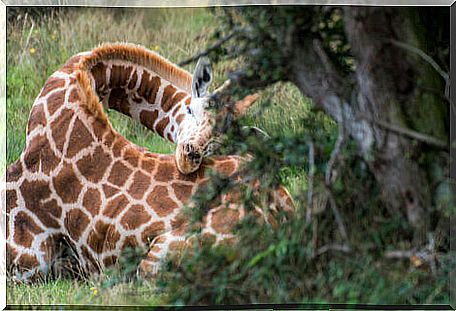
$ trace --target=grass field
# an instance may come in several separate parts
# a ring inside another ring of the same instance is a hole
[[[7,47],[7,163],[11,164],[18,158],[25,145],[25,131],[31,105],[47,78],[72,55],[92,48],[103,42],[125,41],[140,44],[154,50],[174,62],[178,62],[191,56],[206,46],[216,22],[214,16],[205,9],[143,9],[139,10],[87,9],[72,8],[63,15],[57,14],[38,19],[32,19],[28,15],[8,24]],[[93,279],[82,282],[63,280],[51,281],[35,285],[8,285],[7,296],[7,304],[160,304],[160,297],[154,292],[151,284],[139,284],[127,282],[111,286],[106,286],[107,282]],[[281,103],[268,107],[261,117],[257,117],[259,103],[253,108],[247,122],[260,127],[266,131],[284,134],[303,131],[303,125],[297,120],[309,113],[309,105],[291,85],[280,84],[264,91],[262,95],[262,99],[272,96],[272,102]],[[152,151],[160,153],[171,153],[174,147],[139,124],[134,123],[128,118],[115,112],[109,112],[109,117],[114,127],[129,140]],[[284,180],[293,193],[297,193],[305,183],[305,177],[302,172],[291,171],[285,173]],[[214,68],[216,76],[214,87],[224,80],[224,73],[236,64],[226,62],[218,65]],[[192,72],[194,64],[185,68]],[[332,125],[328,121],[328,131]]]

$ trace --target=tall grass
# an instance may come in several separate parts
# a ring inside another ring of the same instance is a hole
[[[134,9],[68,8],[59,13],[36,19],[27,16],[9,22],[7,38],[7,164],[15,162],[25,146],[25,131],[31,106],[47,78],[74,54],[91,49],[101,43],[122,41],[140,44],[157,52],[174,62],[178,62],[195,54],[206,47],[217,22],[207,9]],[[160,301],[152,294],[149,285],[128,282],[105,289],[99,281],[93,280],[81,282],[58,280],[30,286],[9,284],[7,299],[8,304],[36,304],[89,303],[115,304],[138,303],[152,304]],[[262,92],[260,101],[252,110],[246,120],[247,124],[257,126],[270,133],[275,132],[285,135],[304,131],[304,125],[296,120],[309,114],[309,104],[293,86],[286,84],[280,84]],[[115,129],[134,143],[159,153],[171,153],[175,149],[172,145],[129,118],[114,111],[109,111],[108,115]],[[305,174],[297,170],[286,172],[284,179],[294,194],[298,192],[305,186]],[[214,88],[225,79],[225,72],[237,64],[233,62],[223,62],[214,67],[215,79]],[[261,113],[259,107],[266,98],[277,104],[270,106]],[[195,64],[190,64],[185,68],[192,71]]]

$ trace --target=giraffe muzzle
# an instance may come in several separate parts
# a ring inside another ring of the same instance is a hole
[[[177,146],[176,153],[176,163],[179,171],[184,174],[189,174],[194,172],[198,170],[202,162],[203,156],[202,152],[201,152],[191,144],[183,144]]]

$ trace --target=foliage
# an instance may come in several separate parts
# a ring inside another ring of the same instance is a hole
[[[258,120],[287,101],[282,99],[265,96],[255,110],[245,118],[237,122],[229,118],[219,127],[227,131],[221,153],[252,155],[252,159],[243,170],[244,177],[261,180],[265,196],[276,183],[293,185],[287,178],[296,174],[307,176],[292,190],[298,210],[291,221],[283,222],[275,229],[250,217],[241,222],[235,230],[239,242],[234,246],[217,246],[197,245],[181,260],[169,260],[157,283],[171,302],[179,304],[238,304],[264,302],[313,302],[414,303],[449,303],[448,273],[455,268],[456,260],[449,248],[448,216],[455,211],[448,180],[439,175],[437,184],[442,196],[436,205],[427,206],[432,216],[426,249],[418,251],[413,243],[414,229],[407,219],[406,212],[393,209],[382,201],[383,193],[366,160],[359,156],[356,144],[351,138],[346,138],[339,152],[335,152],[339,131],[333,122],[324,114],[307,106],[304,113],[291,101],[291,115],[274,115],[277,127],[267,132],[270,137],[265,139],[244,130],[242,126],[262,124]],[[230,76],[251,90],[233,90],[234,97],[267,87],[266,92],[283,87],[283,83],[273,84],[288,79],[289,64],[284,60],[297,51],[286,50],[287,40],[303,40],[304,35],[323,41],[323,48],[336,66],[335,70],[345,73],[353,71],[355,64],[346,38],[339,8],[252,7],[248,8],[227,8],[218,16],[221,22],[213,37],[215,41],[232,32],[240,33],[228,43],[207,51],[216,60],[242,59],[242,69],[235,68]],[[201,196],[196,196],[197,206],[204,206],[219,193],[230,188],[222,179],[212,178],[212,185],[204,189]],[[422,158],[437,156],[431,149],[423,148]],[[205,210],[197,208],[194,212],[196,221],[204,216]],[[245,204],[250,205],[252,197],[247,190],[243,196]],[[314,161],[310,164],[309,149],[311,143],[315,150]],[[432,166],[437,175],[441,171],[442,163]],[[299,130],[290,127],[290,117],[293,124],[299,124]],[[426,256],[405,255],[407,251]],[[314,197],[309,201],[308,195],[311,188]],[[291,28],[295,37],[286,37]],[[423,168],[430,162],[423,160]],[[314,175],[310,181],[310,169]]]
[[[337,124],[323,112],[316,109],[285,77],[288,69],[280,48],[285,45],[287,27],[294,25],[324,41],[324,50],[335,60],[339,72],[353,71],[354,63],[342,31],[343,27],[338,8],[305,12],[291,7],[213,9],[215,18],[205,10],[175,9],[162,10],[70,9],[62,15],[56,14],[45,18],[10,20],[8,38],[7,163],[13,163],[24,148],[26,123],[31,105],[48,76],[72,55],[107,41],[127,41],[142,44],[177,62],[193,55],[212,41],[221,39],[240,23],[247,31],[235,37],[235,44],[223,45],[208,54],[217,63],[214,69],[216,85],[224,80],[226,71],[235,73],[240,66],[251,76],[260,76],[268,86],[261,85],[260,100],[244,118],[238,121],[228,120],[219,126],[228,129],[221,152],[255,156],[243,170],[245,176],[262,180],[262,195],[273,185],[280,183],[289,188],[295,200],[297,211],[293,219],[274,228],[249,216],[235,229],[240,242],[232,246],[195,245],[194,249],[182,258],[167,261],[156,285],[137,278],[133,271],[139,258],[137,253],[127,253],[114,268],[101,277],[78,282],[59,280],[33,286],[8,284],[8,303],[94,303],[115,304],[134,303],[145,304],[168,303],[178,304],[278,302],[444,303],[449,302],[447,275],[454,268],[456,255],[449,253],[448,220],[455,213],[449,184],[444,180],[434,185],[436,195],[432,217],[433,232],[428,239],[435,244],[432,250],[435,266],[415,260],[391,258],[385,256],[393,250],[411,250],[413,231],[404,214],[391,210],[380,201],[381,192],[366,162],[358,156],[355,144],[350,139],[343,145],[334,166],[328,165],[338,137]],[[122,115],[110,111],[109,117],[114,127],[128,139],[155,152],[170,153],[173,147]],[[197,194],[196,200],[200,207],[190,211],[195,222],[202,218],[210,201],[231,186],[224,179],[214,177],[205,189]],[[242,126],[256,126],[266,131],[271,138],[264,139],[244,130]],[[348,237],[343,236],[331,202],[332,196]],[[314,145],[314,162],[309,164],[309,145]],[[445,59],[447,55],[437,48],[432,55]],[[442,167],[437,165],[429,172],[444,175]],[[425,150],[422,158],[427,162],[434,157]],[[244,89],[232,96],[239,97],[252,90]],[[332,183],[328,186],[324,181],[329,170]],[[310,206],[307,199],[311,188],[313,193]],[[244,200],[255,199],[245,191]]]

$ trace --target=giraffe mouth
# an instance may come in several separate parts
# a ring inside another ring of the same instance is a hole
[[[176,150],[176,162],[178,170],[183,174],[189,174],[194,172],[198,170],[202,162],[203,158],[203,154],[190,144],[179,144]]]

